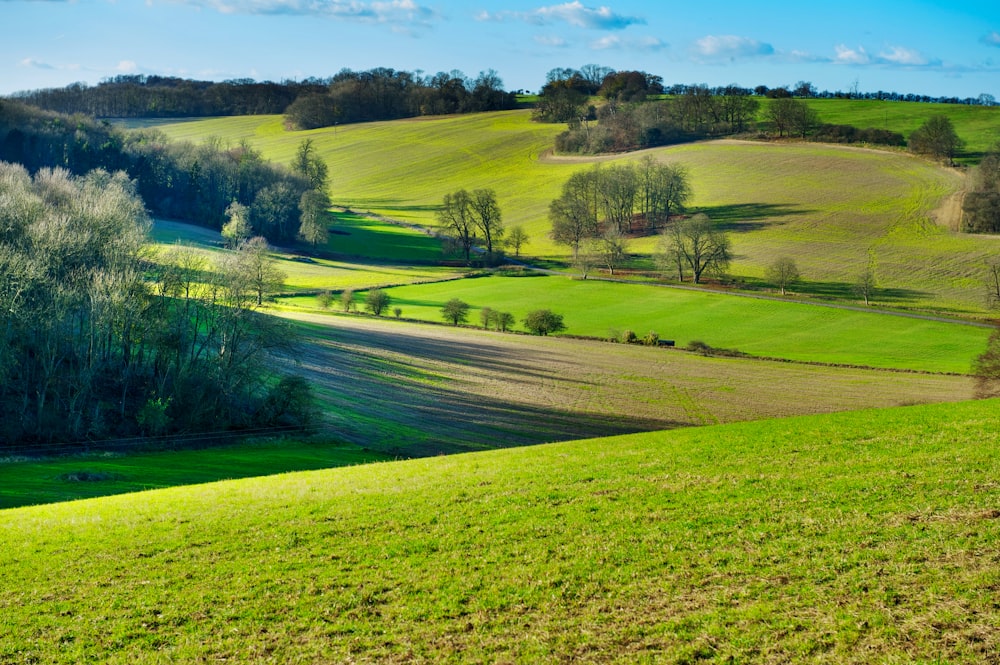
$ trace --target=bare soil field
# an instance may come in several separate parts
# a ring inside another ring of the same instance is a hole
[[[965,377],[826,367],[746,359],[707,358],[679,350],[612,344],[603,342],[507,334],[362,317],[282,313],[301,323],[303,338],[294,369],[311,380],[322,400],[325,420],[339,438],[402,458],[720,423],[911,404],[966,400],[972,397],[972,379]]]

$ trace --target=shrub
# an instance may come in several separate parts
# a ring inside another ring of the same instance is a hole
[[[621,338],[620,339],[622,343],[631,344],[636,343],[637,339],[635,332],[629,329],[625,329],[621,334]]]
[[[565,328],[562,315],[556,314],[547,309],[540,309],[529,312],[523,322],[527,330],[537,335],[546,335],[564,330]]]
[[[654,331],[649,331],[643,340],[643,344],[647,346],[657,346],[659,341],[659,335]]]
[[[399,307],[398,306],[393,309],[393,313],[396,319],[402,318],[401,317],[402,313],[403,310]]]
[[[388,294],[380,289],[376,288],[369,291],[366,296],[365,305],[367,310],[376,316],[381,316],[382,312],[389,306],[391,300]]]
[[[328,291],[324,291],[316,296],[317,303],[319,307],[325,310],[330,309],[333,299],[331,293]]]

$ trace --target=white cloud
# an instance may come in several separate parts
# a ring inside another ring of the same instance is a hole
[[[590,48],[594,50],[602,50],[617,49],[643,51],[655,51],[663,49],[667,47],[666,43],[656,37],[626,38],[616,35],[608,35],[590,42]]]
[[[42,62],[32,58],[25,58],[18,62],[18,66],[37,69],[52,70],[57,69],[56,67],[48,63]]]
[[[774,49],[770,44],[758,41],[750,38],[732,35],[725,35],[719,36],[709,35],[696,41],[694,47],[695,54],[700,58],[714,60],[729,60],[741,58],[748,58],[774,55]]]
[[[616,13],[610,7],[604,6],[594,8],[585,6],[578,0],[561,4],[547,6],[524,12],[512,11],[502,11],[491,14],[485,10],[476,17],[481,21],[501,21],[509,19],[521,20],[539,25],[546,25],[563,22],[575,27],[599,30],[619,30],[635,24],[646,24],[645,19]]]
[[[915,66],[926,66],[934,63],[922,54],[915,50],[899,46],[894,46],[879,54],[879,60],[887,63],[900,65]]]
[[[568,42],[563,38],[556,36],[550,36],[536,35],[533,40],[539,45],[558,48],[562,48],[568,46]]]
[[[135,61],[128,60],[123,60],[118,63],[115,69],[119,72],[128,74],[138,71],[138,67]]]
[[[862,46],[856,49],[852,49],[843,44],[835,46],[835,55],[834,62],[840,64],[861,65],[871,63],[871,58]]]
[[[426,24],[436,16],[436,12],[420,5],[412,0],[392,0],[364,2],[353,0],[167,0],[174,3],[213,9],[224,14],[279,15],[304,15],[372,23],[415,24]]]
[[[982,38],[982,42],[987,45],[996,47],[1000,47],[1000,32],[996,31],[992,31],[992,32],[986,35]]]

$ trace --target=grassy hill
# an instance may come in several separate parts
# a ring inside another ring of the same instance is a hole
[[[879,284],[903,294],[895,305],[981,313],[983,261],[1000,251],[1000,239],[960,235],[947,226],[955,220],[962,176],[901,152],[875,152],[850,147],[809,144],[770,144],[724,141],[670,147],[651,151],[659,158],[688,166],[695,195],[691,207],[707,212],[731,229],[736,257],[731,272],[750,281],[759,280],[773,259],[788,255],[797,261],[805,283],[800,290],[814,295],[841,297],[871,259],[875,261]],[[173,138],[199,140],[215,136],[234,142],[247,137],[271,160],[289,162],[299,141],[310,137],[331,168],[333,200],[339,204],[425,225],[435,225],[434,212],[445,193],[461,188],[491,187],[496,189],[507,225],[522,224],[530,236],[526,255],[565,261],[568,250],[549,241],[548,205],[571,173],[607,158],[553,158],[546,155],[562,126],[531,123],[528,110],[463,116],[427,118],[298,132],[285,131],[280,117],[224,118],[168,124],[159,127]],[[647,256],[656,248],[656,238],[634,240],[630,251]],[[969,127],[983,125],[985,108],[966,112],[970,114]],[[917,120],[927,110],[918,104],[900,104],[900,111],[913,105]],[[836,121],[851,118],[849,102],[845,102]],[[333,236],[330,248],[336,252],[340,238]],[[636,159],[627,155],[614,160]]]
[[[93,662],[480,662],[988,662],[1000,651],[996,590],[998,585],[1000,411],[996,402],[977,402],[739,424],[244,480],[0,512],[0,662]]]

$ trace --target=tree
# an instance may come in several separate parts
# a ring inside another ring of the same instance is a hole
[[[930,118],[922,125],[911,133],[909,140],[909,146],[912,151],[919,154],[928,155],[940,159],[947,159],[949,164],[954,164],[953,160],[956,155],[963,147],[964,143],[958,136],[950,119],[944,115],[935,115]]]
[[[340,302],[343,310],[345,313],[356,309],[357,307],[353,290],[349,288],[342,291],[340,298]]]
[[[538,309],[529,312],[523,322],[527,330],[534,334],[544,336],[553,333],[559,332],[565,329],[562,315],[556,314],[547,309]]]
[[[866,306],[870,306],[870,298],[874,295],[877,284],[875,269],[873,265],[870,263],[858,276],[854,282],[852,288],[854,293],[859,297],[863,299]]]
[[[455,326],[465,323],[467,319],[470,306],[469,304],[457,298],[453,298],[445,303],[441,310],[442,315],[445,320],[449,321]]]
[[[498,312],[489,307],[483,307],[480,311],[480,322],[484,329],[487,329],[495,323]]]
[[[504,233],[501,211],[496,199],[495,191],[491,189],[478,189],[473,191],[469,201],[470,210],[473,222],[485,241],[487,254],[492,257],[494,252],[494,244],[499,242],[502,238]]]
[[[687,171],[682,165],[662,164],[649,154],[639,161],[637,169],[637,202],[647,229],[653,229],[666,223],[672,215],[682,212],[691,195],[691,190]]]
[[[995,308],[1000,307],[1000,257],[994,257],[986,261],[986,277],[985,281],[986,291],[986,300],[988,308]]]
[[[494,318],[497,330],[504,332],[508,331],[515,323],[515,319],[512,313],[508,312],[496,312]]]
[[[237,252],[240,257],[240,264],[244,267],[246,278],[256,297],[256,304],[260,307],[266,294],[278,291],[284,282],[286,274],[278,268],[277,263],[271,255],[271,248],[263,237],[257,236],[246,241],[238,247]]]
[[[466,264],[471,263],[471,252],[476,240],[476,223],[471,210],[472,203],[470,195],[466,190],[462,189],[453,193],[445,194],[441,208],[437,212],[438,220],[464,254]]]
[[[778,133],[779,138],[796,131],[804,134],[810,127],[810,121],[815,122],[815,115],[810,113],[811,109],[805,102],[788,97],[779,97],[768,104],[765,115]]]
[[[982,399],[1000,397],[1000,328],[993,331],[988,341],[986,350],[974,360],[972,373],[976,378],[976,397]]]
[[[366,310],[377,316],[381,316],[382,312],[389,306],[391,299],[389,295],[379,288],[375,288],[368,291],[365,300],[365,304]]]
[[[245,206],[235,201],[233,201],[225,210],[228,220],[224,225],[221,231],[222,236],[226,239],[227,247],[234,248],[251,237],[252,233],[252,229],[249,220],[249,209]]]
[[[677,268],[679,280],[683,281],[684,270],[690,270],[695,284],[699,284],[704,274],[723,275],[728,268],[732,258],[729,238],[725,232],[715,227],[708,216],[701,213],[687,219],[676,221],[664,231],[664,240],[660,246],[665,250],[661,260],[662,265],[674,264]]]
[[[615,226],[609,226],[601,238],[599,244],[599,251],[602,263],[608,268],[609,274],[613,276],[616,268],[620,267],[627,257],[627,239]]]
[[[768,268],[766,272],[766,279],[773,284],[779,287],[782,295],[786,295],[786,289],[798,281],[800,277],[795,261],[789,257],[782,257],[775,260]]]
[[[528,243],[530,238],[521,225],[514,225],[511,229],[506,241],[507,245],[513,249],[515,257],[519,257],[520,252],[523,246]]]
[[[561,197],[552,201],[549,208],[549,218],[552,224],[550,236],[556,243],[567,245],[571,248],[575,260],[579,252],[581,244],[585,239],[594,237],[597,232],[597,221],[587,200],[574,191],[567,192],[564,185],[564,192]]]
[[[317,189],[313,189],[303,193],[299,203],[300,217],[300,224],[298,235],[304,241],[314,246],[327,245],[329,238],[329,231],[324,218],[331,204],[329,198],[325,192]]]
[[[312,138],[306,138],[301,141],[296,151],[296,155],[292,163],[292,170],[310,181],[312,189],[325,192],[328,184],[328,165],[316,153]]]

